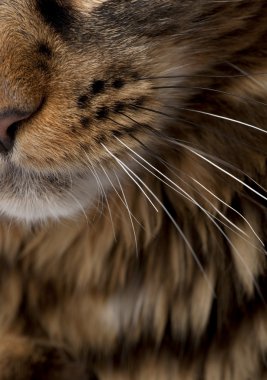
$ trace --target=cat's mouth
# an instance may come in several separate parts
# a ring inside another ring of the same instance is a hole
[[[73,216],[75,214],[80,213],[92,205],[98,192],[97,183],[91,171],[83,171],[72,173],[53,173],[41,174],[20,168],[10,162],[6,162],[1,165],[0,174],[0,213],[12,218],[25,221],[29,223],[39,221],[44,221],[48,219],[55,219]]]
[[[69,178],[64,174],[46,174],[34,172],[30,170],[26,170],[18,167],[12,163],[9,162],[3,166],[0,172],[0,191],[4,189],[8,186],[10,193],[16,196],[23,196],[27,192],[32,191],[38,191],[40,194],[45,192],[47,193],[52,192],[56,194],[63,191],[68,191],[71,187],[72,182],[70,176]]]

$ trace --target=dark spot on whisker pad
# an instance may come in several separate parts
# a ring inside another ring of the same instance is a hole
[[[88,105],[90,98],[88,94],[83,94],[85,95],[81,95],[78,99],[77,104],[79,108],[86,108]]]
[[[123,79],[119,78],[115,80],[112,85],[115,89],[119,89],[123,87],[124,87],[125,83]]]
[[[81,126],[84,128],[88,128],[90,125],[90,118],[88,117],[82,117],[80,120]]]
[[[123,111],[125,107],[125,104],[122,102],[118,102],[114,105],[113,109],[115,113],[118,113]]]
[[[109,111],[108,107],[101,107],[103,108],[99,108],[96,113],[96,115],[95,115],[97,119],[101,119],[105,118],[109,115]]]
[[[92,92],[95,96],[96,95],[104,91],[105,89],[105,82],[102,80],[95,80],[92,84]]]

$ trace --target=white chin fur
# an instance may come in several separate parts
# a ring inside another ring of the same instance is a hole
[[[98,195],[98,184],[93,176],[89,174],[83,178],[76,178],[72,187],[69,190],[56,188],[54,192],[51,188],[41,188],[37,181],[35,187],[33,183],[29,185],[27,182],[21,184],[20,191],[16,194],[10,194],[8,190],[8,185],[6,190],[0,192],[0,213],[10,218],[28,223],[30,224],[34,222],[44,222],[50,219],[70,218],[78,214],[84,214],[94,203]],[[103,183],[103,187],[107,189],[107,184],[102,177]],[[24,191],[23,184],[25,188]]]
[[[71,217],[80,212],[84,212],[92,203],[89,197],[87,204],[83,204],[78,199],[76,205],[72,199],[66,199],[61,202],[57,202],[51,198],[51,202],[38,199],[28,201],[15,199],[7,202],[0,202],[0,211],[5,215],[10,218],[14,219],[28,223],[39,222],[44,222],[49,219],[53,219],[57,220],[63,218],[67,218]]]

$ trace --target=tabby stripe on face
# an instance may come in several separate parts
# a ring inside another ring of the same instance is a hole
[[[38,12],[40,13],[44,21],[55,30],[55,31],[63,36],[69,33],[69,29],[71,25],[74,21],[74,12],[72,8],[68,5],[66,0],[65,1],[57,0],[36,0],[36,4]]]

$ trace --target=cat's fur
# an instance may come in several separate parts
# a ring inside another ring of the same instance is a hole
[[[0,116],[12,108],[32,115],[9,129],[15,138],[14,148],[7,153],[3,147],[0,159],[0,279],[0,380],[49,379],[53,380],[88,379],[111,380],[267,380],[267,318],[266,301],[267,271],[264,244],[266,240],[266,169],[267,127],[267,6],[265,0],[222,1],[200,0],[1,0],[0,8]]]

